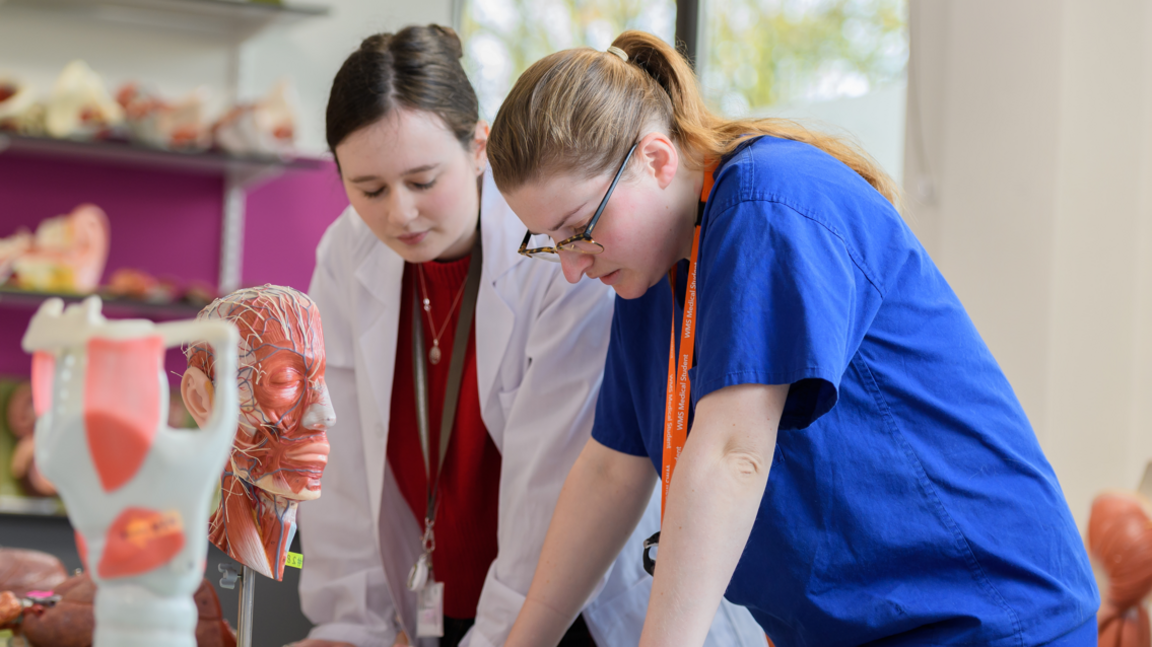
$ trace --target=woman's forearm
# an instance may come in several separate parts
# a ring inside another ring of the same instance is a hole
[[[649,459],[620,453],[590,439],[567,477],[548,531],[537,568],[523,607],[506,643],[506,647],[538,647],[557,644],[635,528],[649,501],[656,476]]]
[[[743,385],[725,388],[709,395],[698,404],[694,424],[674,473],[665,510],[652,593],[640,647],[702,646],[716,611],[750,535],[767,480],[774,449],[776,433],[788,386]]]

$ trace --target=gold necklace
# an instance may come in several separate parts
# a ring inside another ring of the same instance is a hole
[[[445,331],[451,319],[453,313],[461,300],[465,285],[461,286],[448,312],[446,319],[437,332],[431,313],[431,306],[423,270],[423,264],[417,264],[418,273],[422,295],[422,306],[427,316],[433,339],[433,346],[428,352],[429,362],[434,365],[438,364],[442,356],[438,341]]]

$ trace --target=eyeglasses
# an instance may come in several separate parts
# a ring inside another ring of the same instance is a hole
[[[518,251],[523,256],[554,262],[560,262],[559,251],[564,251],[588,254],[598,254],[604,251],[604,246],[592,239],[591,235],[601,216],[610,198],[639,142],[631,147],[613,179],[603,199],[587,225],[582,232],[557,243],[553,246],[527,247],[534,235],[532,231],[527,232]]]

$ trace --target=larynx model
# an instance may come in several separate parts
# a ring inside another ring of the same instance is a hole
[[[194,647],[198,613],[193,597],[203,578],[207,548],[205,531],[211,500],[231,448],[238,408],[235,384],[223,383],[215,390],[214,407],[200,431],[170,429],[167,425],[168,391],[163,369],[164,348],[205,341],[211,345],[218,371],[235,372],[238,336],[234,325],[223,321],[192,321],[157,324],[142,320],[108,321],[102,315],[100,298],[92,297],[65,309],[59,298],[46,301],[36,313],[23,340],[23,349],[33,354],[33,398],[36,411],[35,458],[44,475],[57,486],[77,536],[80,553],[96,585],[94,647]]]
[[[225,370],[203,344],[187,348],[188,367],[180,387],[185,405],[198,424],[206,424],[214,393],[224,385],[238,387],[240,410],[231,461],[221,480],[221,504],[211,518],[209,539],[220,549],[258,573],[281,581],[288,551],[294,535],[298,501],[319,498],[321,490],[320,480],[330,452],[326,432],[336,421],[324,379],[325,356],[319,311],[309,297],[291,288],[268,285],[240,290],[215,301],[199,313],[198,321],[227,320],[238,326],[240,337],[238,370]]]

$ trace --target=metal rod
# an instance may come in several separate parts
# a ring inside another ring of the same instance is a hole
[[[254,590],[256,579],[254,571],[244,564],[240,579],[239,606],[237,624],[237,647],[252,647],[252,633]]]
[[[246,193],[241,182],[231,171],[226,177],[223,205],[223,223],[221,235],[220,266],[218,288],[221,295],[229,294],[240,286],[242,268],[243,242],[246,202]]]
[[[687,58],[695,70],[699,54],[698,50],[700,41],[699,32],[700,10],[701,0],[676,0],[677,10],[676,16],[674,41],[681,52]]]

